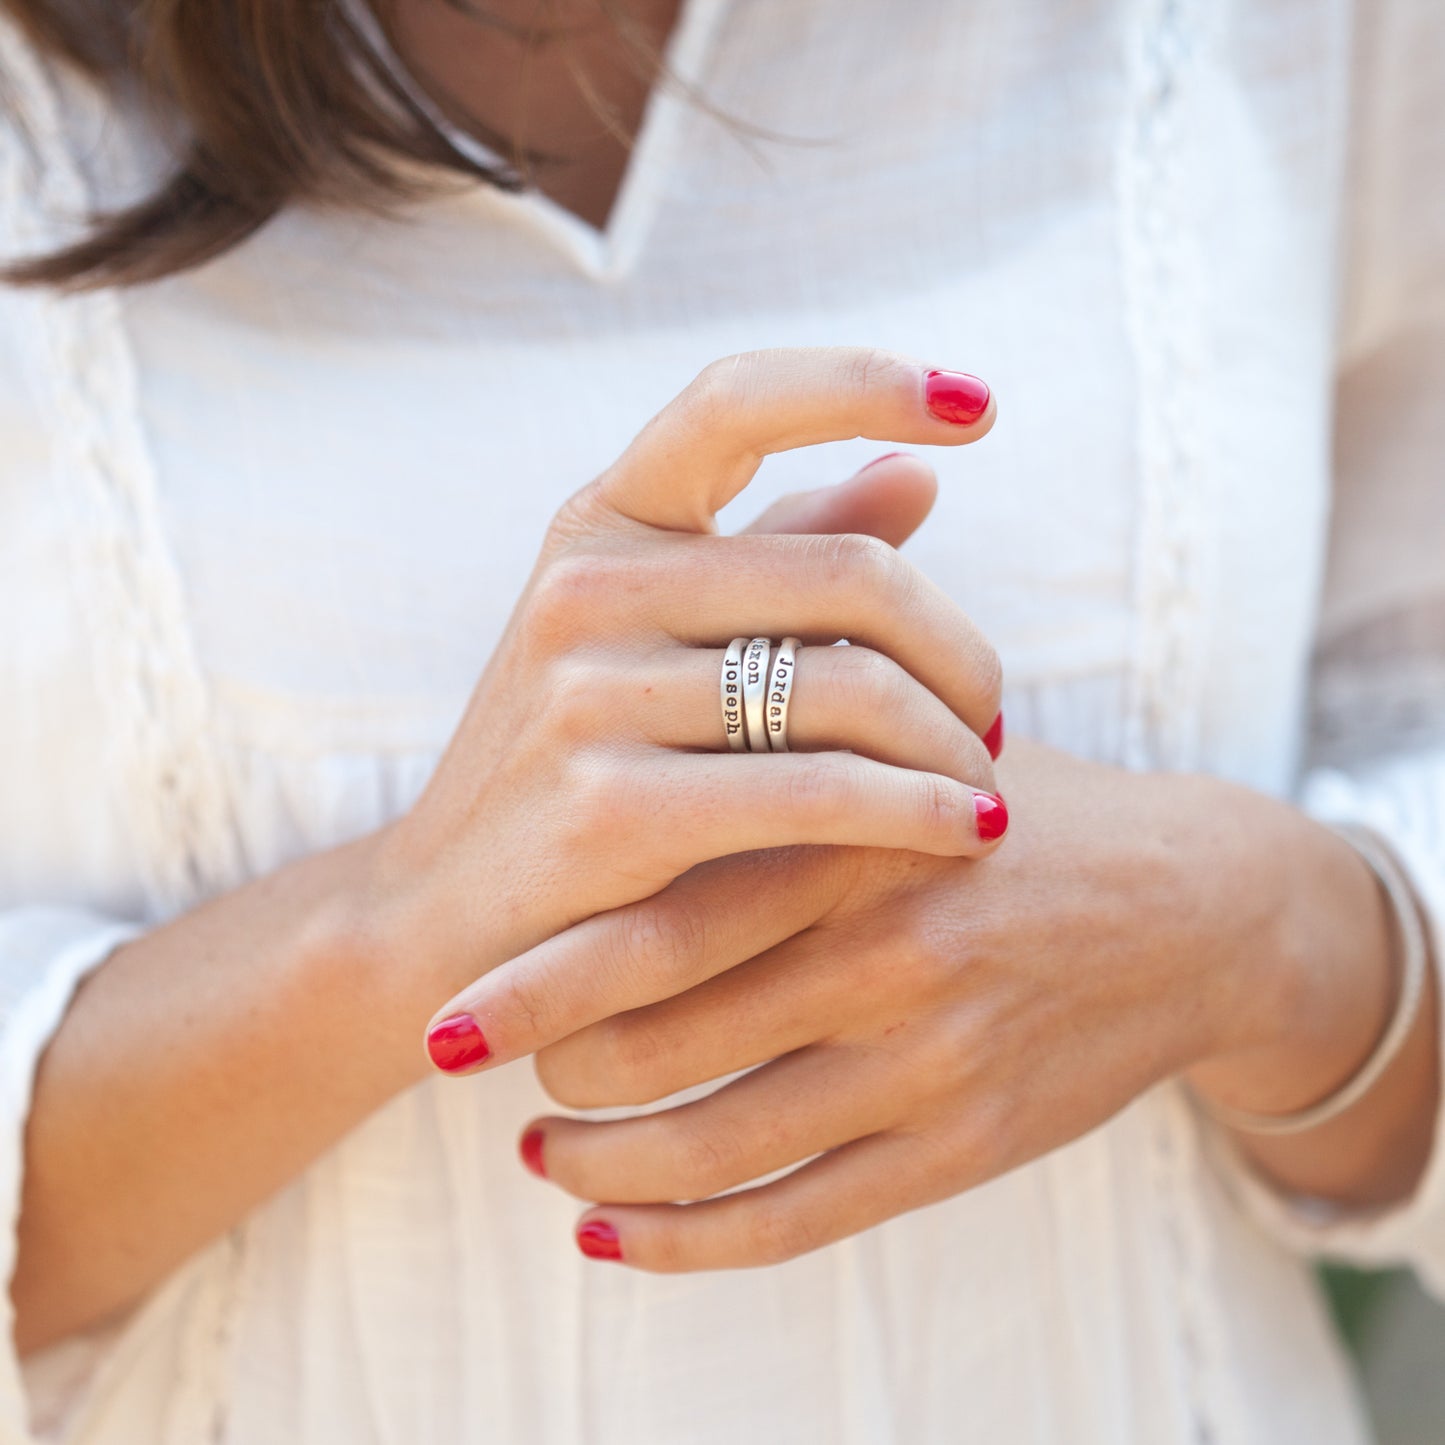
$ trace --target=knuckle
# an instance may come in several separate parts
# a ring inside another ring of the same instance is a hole
[[[666,1040],[637,1013],[622,1013],[592,1024],[538,1052],[534,1059],[538,1080],[551,1098],[562,1107],[577,1109],[635,1107],[651,1103],[671,1092],[668,1087],[654,1083],[667,1069],[671,1056]]]
[[[910,690],[908,677],[899,666],[883,654],[863,646],[849,646],[830,649],[830,660],[833,664],[837,702],[849,713],[862,714],[878,713],[892,717],[908,700]]]
[[[825,566],[834,577],[846,577],[850,587],[862,591],[879,607],[896,616],[908,616],[920,609],[922,594],[921,574],[891,545],[882,539],[866,534],[840,534],[826,540],[823,545]]]
[[[825,1241],[819,1225],[811,1216],[783,1205],[758,1203],[754,1208],[746,1230],[749,1255],[755,1263],[770,1265],[785,1263],[808,1253],[821,1246]]]
[[[897,552],[881,539],[862,533],[841,533],[818,539],[816,544],[821,554],[821,559],[829,570],[846,574],[853,579],[862,577],[870,580],[893,575],[899,560]]]
[[[544,973],[529,971],[517,975],[508,985],[490,1012],[511,1022],[509,1032],[530,1041],[550,1038],[556,1031],[557,1021],[562,1017],[565,1004],[557,984]]]
[[[717,359],[705,366],[679,396],[678,401],[690,424],[704,430],[714,430],[726,424],[750,389],[752,376],[755,370],[755,359],[753,353],[740,353]]]
[[[853,791],[853,770],[841,755],[829,753],[809,754],[807,764],[792,771],[788,778],[785,791],[785,802],[790,813],[817,823],[826,823],[846,814]]]
[[[610,1083],[608,1104],[615,1106],[639,1106],[654,1102],[669,1092],[664,1080],[670,1057],[668,1039],[639,1013],[616,1015],[599,1026],[602,1031],[600,1046],[606,1064],[605,1073]]]
[[[611,831],[628,828],[639,800],[630,772],[606,749],[577,747],[572,750],[565,763],[558,792],[571,823],[566,840],[576,847],[590,850],[598,843],[598,829]]]
[[[525,616],[527,635],[542,652],[561,651],[588,632],[608,603],[612,580],[607,559],[592,550],[574,547],[561,552],[544,565],[533,582]]]
[[[558,735],[560,741],[575,744],[594,737],[601,731],[600,723],[608,714],[607,699],[617,691],[615,671],[599,659],[570,652],[555,659],[547,670],[545,698],[549,730]]]
[[[621,920],[616,939],[615,967],[630,977],[655,981],[669,994],[678,991],[677,985],[691,978],[706,949],[708,932],[705,916],[697,908],[674,901],[651,899],[630,908]]]
[[[984,1096],[976,1099],[966,1112],[958,1140],[951,1151],[965,1166],[970,1177],[979,1180],[990,1179],[1008,1170],[1016,1152],[1015,1126],[1010,1121],[1011,1111],[1004,1106],[1002,1100]]]
[[[947,1197],[984,1180],[976,1173],[972,1161],[959,1145],[962,1130],[936,1127],[924,1129],[909,1137],[909,1154],[904,1167],[907,1173],[910,1193],[922,1203]]]
[[[980,636],[976,656],[972,661],[972,672],[982,693],[989,703],[990,721],[997,712],[1002,700],[1004,677],[1002,661],[997,651]]]
[[[737,1145],[713,1124],[698,1121],[678,1127],[679,1132],[672,1142],[672,1153],[683,1198],[694,1200],[706,1198],[727,1189],[736,1181]]]
[[[904,376],[912,377],[912,368],[907,368],[898,353],[875,347],[852,348],[845,364],[845,372],[848,382],[857,391],[870,391],[887,388]]]
[[[565,501],[554,515],[547,528],[542,549],[543,558],[554,556],[596,532],[605,513],[598,484],[594,482],[575,493]]]
[[[592,869],[611,864],[614,879],[636,888],[640,895],[663,884],[673,868],[665,849],[667,841],[656,828],[655,789],[611,749],[579,745],[548,782],[545,812],[537,815],[551,836],[550,873]],[[601,943],[592,955],[593,961],[609,961],[608,943]]]
[[[690,1247],[690,1234],[686,1226],[686,1211],[679,1211],[675,1216],[648,1230],[644,1268],[652,1272],[669,1274],[686,1272],[693,1267],[693,1256]]]
[[[919,810],[924,830],[949,851],[971,851],[977,840],[971,790],[952,779],[935,774],[917,773],[915,777],[919,795]]]
[[[896,998],[899,994],[916,999],[928,999],[956,984],[957,969],[954,940],[948,932],[919,917],[913,917],[899,930],[891,946],[892,965],[879,971],[891,996]]]
[[[593,1081],[597,1076],[595,1071],[586,1067],[578,1050],[564,1042],[542,1050],[535,1056],[534,1065],[537,1079],[548,1096],[561,1107],[572,1109],[604,1107],[607,1103]]]
[[[955,770],[953,776],[958,780],[972,786],[992,789],[994,782],[993,762],[981,739],[971,731],[960,727],[955,740]]]

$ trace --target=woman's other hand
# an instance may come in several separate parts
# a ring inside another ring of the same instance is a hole
[[[655,904],[646,926],[595,919],[546,945],[575,972],[597,959],[611,976],[648,964],[705,980],[685,994],[600,1022],[538,1055],[539,1074],[551,1094],[569,1107],[640,1105],[740,1070],[752,1070],[696,1101],[612,1123],[549,1116],[530,1127],[521,1151],[533,1168],[581,1200],[605,1202],[583,1218],[578,1240],[587,1251],[660,1272],[772,1264],[978,1185],[1089,1131],[1154,1083],[1189,1069],[1231,1104],[1284,1113],[1329,1093],[1367,1055],[1389,1005],[1388,929],[1373,878],[1348,845],[1286,805],[1209,777],[1129,774],[1015,741],[999,775],[1015,817],[1008,848],[981,862],[884,851],[822,850],[805,860],[804,882],[831,902],[815,926],[742,963],[728,898],[764,913],[784,905],[795,876],[760,859],[724,861],[679,883],[678,920]],[[1348,1198],[1385,1198],[1411,1179],[1423,1146],[1376,1120],[1328,1139],[1292,1140],[1294,1180]],[[799,1164],[779,1181],[724,1193]],[[1377,1157],[1382,1138],[1402,1157]]]

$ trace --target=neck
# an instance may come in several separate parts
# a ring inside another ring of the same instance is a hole
[[[676,21],[680,0],[630,0],[624,8],[609,0],[480,0],[475,16],[461,13],[447,0],[398,0],[395,13],[397,43],[408,68],[453,122],[486,138],[501,137],[503,153],[541,190],[595,226],[604,224],[620,185],[655,75],[647,57],[659,55]]]

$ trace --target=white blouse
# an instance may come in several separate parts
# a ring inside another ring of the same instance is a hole
[[[1125,765],[1204,769],[1387,828],[1437,926],[1445,917],[1445,18],[1436,0],[969,0],[687,0],[670,58],[723,111],[792,139],[747,142],[682,97],[654,97],[611,223],[599,234],[545,199],[465,183],[392,219],[294,210],[198,272],[120,295],[0,294],[0,1242],[9,1276],[33,1067],[79,979],[125,937],[244,878],[381,825],[417,797],[518,594],[548,516],[710,358],[757,346],[870,342],[984,375],[1000,397],[1001,422],[982,446],[937,454],[941,501],[909,552],[988,630],[1006,662],[1009,730]],[[1249,1184],[1171,1085],[1141,1098],[1104,1128],[987,1186],[771,1271],[661,1278],[585,1262],[569,1240],[575,1205],[516,1164],[512,1141],[545,1099],[525,1063],[473,1081],[429,1080],[397,1098],[113,1325],[20,1361],[0,1347],[0,1441],[100,1445],[580,1445],[995,1441],[1066,1445],[1357,1445],[1365,1427],[1303,1253],[1411,1260],[1445,1284],[1445,1148],[1408,1206],[1331,1228]],[[137,194],[165,165],[160,143],[132,110],[37,56],[0,20],[0,67],[29,124],[0,123],[0,252],[15,254],[64,237],[87,208]],[[879,449],[855,442],[779,456],[729,515],[737,522],[783,491],[842,477]]]

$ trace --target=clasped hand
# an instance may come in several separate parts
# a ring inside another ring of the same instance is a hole
[[[432,1016],[432,1061],[463,1074],[532,1054],[548,1092],[566,1108],[647,1104],[740,1073],[701,1098],[613,1122],[549,1116],[527,1129],[521,1152],[534,1171],[589,1204],[578,1235],[585,1251],[662,1272],[776,1263],[979,1184],[1091,1129],[1152,1084],[1204,1060],[1248,1053],[1280,1008],[1259,1006],[1280,976],[1238,960],[1275,957],[1280,907],[1248,863],[1288,809],[1211,779],[1134,775],[1016,740],[995,776],[980,739],[997,711],[998,660],[967,619],[893,553],[856,534],[901,541],[929,509],[932,480],[909,460],[782,505],[739,539],[710,536],[713,510],[747,483],[764,452],[851,434],[946,443],[983,434],[932,407],[922,367],[869,352],[769,353],[715,367],[646,429],[628,454],[559,517],[523,604],[428,792],[391,841],[403,910],[450,971],[475,978]],[[872,647],[806,647],[798,665],[792,728],[799,753],[726,757],[716,707],[719,648],[732,634],[787,631],[819,644],[845,634]],[[979,838],[970,800],[998,786],[1013,819],[1001,845]],[[482,823],[511,843],[476,894]],[[833,541],[775,534],[853,532]]]
[[[702,1270],[777,1263],[982,1183],[1089,1131],[1145,1089],[1199,1059],[1243,1046],[1216,1022],[1255,1016],[1227,995],[1240,953],[1261,947],[1271,925],[1263,899],[1254,906],[1209,809],[1247,796],[1209,779],[1135,776],[1016,739],[998,770],[1013,815],[1007,844],[981,862],[871,849],[812,849],[729,858],[698,867],[640,911],[589,920],[493,976],[478,1008],[545,1012],[564,978],[597,973],[625,995],[671,978],[679,990],[669,999],[608,1017],[540,1051],[536,1065],[547,1091],[567,1108],[647,1104],[694,1085],[748,1070],[695,1101],[608,1123],[548,1116],[529,1127],[522,1150],[534,1169],[581,1200],[601,1202],[582,1219],[583,1245],[654,1271]],[[1204,895],[1183,877],[1189,860],[1210,869],[1229,927],[1203,926]],[[781,1179],[737,1190],[795,1164]]]

